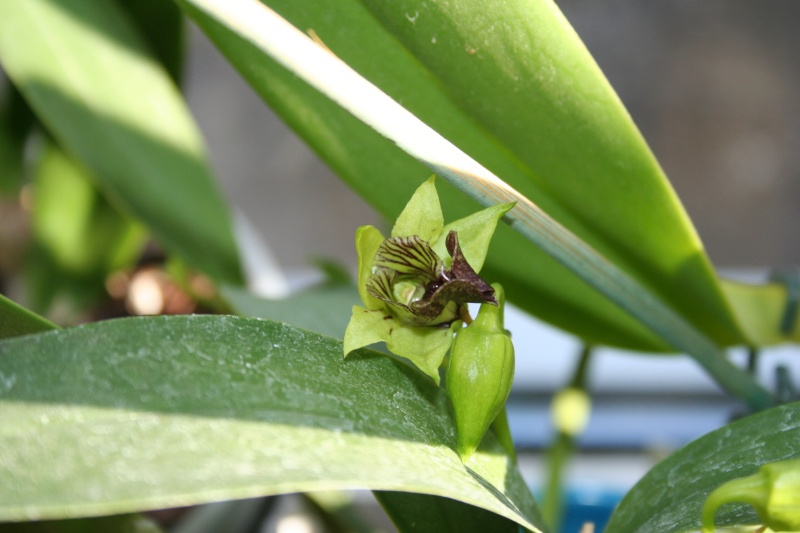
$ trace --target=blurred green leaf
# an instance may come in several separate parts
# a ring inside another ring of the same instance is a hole
[[[83,519],[59,520],[28,523],[14,523],[0,524],[0,531],[7,533],[161,533],[162,529],[149,519],[140,515],[120,515],[113,516]]]
[[[146,234],[141,226],[121,215],[106,201],[101,197],[84,169],[54,144],[46,142],[35,172],[33,198],[34,202],[33,221],[34,235],[37,242],[61,269],[71,274],[83,277],[98,277],[101,285],[104,277],[114,270],[131,266],[137,259],[145,243]]]
[[[721,279],[722,287],[731,306],[743,326],[753,346],[763,346],[789,342],[800,342],[800,313],[796,313],[793,317],[787,314],[793,304],[792,297],[784,284],[774,282],[757,285],[742,283],[730,280]],[[785,321],[786,330],[782,329]]]
[[[78,312],[88,309],[106,296],[105,281],[110,273],[133,266],[143,249],[147,235],[142,226],[117,212],[98,192],[84,169],[53,143],[45,141],[33,177],[33,194],[34,208],[32,213],[33,245],[25,270],[31,308],[46,315],[53,304],[60,299]]]
[[[654,467],[628,492],[614,512],[605,530],[606,533],[647,533],[651,532],[668,533],[700,529],[702,508],[708,493],[726,481],[755,473],[762,464],[800,456],[800,403],[792,403],[753,415],[708,434],[680,449]],[[758,518],[748,505],[727,505],[716,514],[717,525],[752,524],[758,523]]]
[[[180,84],[182,77],[186,44],[185,25],[182,13],[175,3],[161,0],[116,0],[126,10],[144,38],[155,56],[161,63],[176,83]]]
[[[349,310],[359,302],[359,294],[354,284],[333,284],[309,288],[280,300],[271,300],[256,296],[243,289],[228,287],[222,288],[222,295],[237,314],[283,322],[298,327],[338,339],[342,339],[350,317]]]
[[[301,30],[310,29],[338,56],[463,150],[505,180],[685,315],[690,321],[720,343],[742,342],[743,337],[719,290],[705,254],[675,195],[621,104],[568,24],[551,2],[507,2],[501,6],[488,2],[455,3],[402,1],[372,6],[372,13],[356,0],[345,0],[324,5],[306,1],[271,0],[266,2]],[[190,7],[190,14],[266,101],[350,184],[388,218],[395,218],[428,170],[276,64],[232,31]],[[644,349],[665,349],[667,345],[556,262],[508,228],[500,228],[483,274],[504,284],[513,303],[590,341]],[[477,205],[445,186],[440,192],[448,220],[476,211]],[[489,32],[483,24],[497,25]]]
[[[405,364],[365,349],[344,360],[340,341],[269,321],[221,316],[177,316],[122,319],[0,342],[0,409],[5,415],[0,429],[0,520],[18,520],[125,512],[276,493],[351,488],[417,492],[453,498],[491,511],[535,531],[539,520],[536,505],[518,471],[493,438],[465,465],[456,455],[453,424],[444,392]]]
[[[12,83],[6,83],[4,87],[0,85],[2,97],[0,101],[0,198],[5,195],[16,195],[24,182],[24,150],[27,139],[36,121],[29,107]]]
[[[52,329],[57,329],[57,326],[46,319],[31,311],[21,306],[15,302],[0,294],[0,339],[48,331]]]
[[[209,171],[201,141],[183,99],[165,71],[148,51],[143,39],[117,3],[100,0],[26,0],[26,2],[0,2],[0,63],[60,145],[87,168],[111,202],[145,223],[161,243],[216,279],[238,284],[243,280],[226,206]]]

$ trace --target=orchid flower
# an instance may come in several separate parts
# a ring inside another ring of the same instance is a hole
[[[346,356],[355,349],[383,341],[391,353],[408,359],[438,384],[440,366],[463,319],[468,316],[466,304],[471,302],[497,304],[493,288],[477,274],[484,262],[490,241],[499,219],[513,207],[514,203],[495,205],[445,226],[433,176],[418,188],[394,225],[390,237],[386,238],[374,226],[361,226],[356,233],[356,246],[358,253],[358,289],[364,306],[354,306],[351,320],[345,333],[344,352]]]

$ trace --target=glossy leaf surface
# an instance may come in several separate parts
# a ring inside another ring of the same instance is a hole
[[[613,514],[606,528],[606,533],[641,533],[657,531],[661,533],[681,532],[700,529],[702,507],[708,494],[717,487],[727,481],[753,474],[763,464],[800,456],[800,403],[792,403],[745,418],[702,437],[669,456],[646,474],[626,495]],[[751,507],[744,505],[726,505],[716,515],[716,525],[754,524],[759,522]]]
[[[364,349],[343,360],[341,342],[270,321],[218,316],[128,318],[0,342],[0,407],[6,420],[0,428],[0,521],[115,513],[277,493],[347,488],[419,492],[448,497],[490,510],[535,531],[539,519],[536,505],[518,472],[493,439],[465,465],[456,456],[453,424],[443,391],[403,363]]]

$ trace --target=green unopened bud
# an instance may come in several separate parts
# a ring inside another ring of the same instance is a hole
[[[483,303],[475,320],[467,327],[458,332],[452,347],[446,378],[446,389],[452,403],[457,433],[458,452],[462,459],[468,458],[477,448],[489,427],[504,407],[512,385],[514,370],[514,350],[511,340],[503,326],[504,293],[500,284],[493,284],[498,305]]]
[[[764,464],[755,475],[729,481],[716,489],[708,496],[703,509],[703,533],[710,533],[714,531],[714,517],[718,508],[727,503],[738,502],[747,503],[753,507],[765,526],[776,532],[800,531],[800,459]]]

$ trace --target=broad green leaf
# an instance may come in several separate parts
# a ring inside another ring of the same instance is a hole
[[[613,514],[605,530],[606,533],[658,532],[663,533],[681,532],[700,529],[702,508],[708,493],[726,481],[755,473],[762,464],[793,458],[800,457],[800,403],[792,403],[765,411],[738,421],[702,437],[669,456],[646,474],[625,496]],[[726,505],[716,515],[716,525],[752,524],[759,522],[755,513],[746,505]]]
[[[348,310],[360,301],[356,287],[351,284],[337,284],[309,288],[281,300],[270,300],[256,296],[242,289],[230,287],[223,288],[222,294],[237,314],[283,322],[298,327],[338,339],[342,339],[349,320]]]
[[[425,533],[429,532],[444,533],[462,533],[467,531],[499,533],[519,533],[519,526],[509,519],[476,507],[451,499],[421,494],[376,491],[375,496],[401,533]]]
[[[0,295],[0,339],[25,335],[57,329],[57,326],[39,315],[23,307],[1,294]]]
[[[448,21],[437,2],[428,3],[428,22],[423,22],[421,4],[394,1],[375,8],[392,35],[357,0],[344,0],[319,6],[313,2],[273,0],[266,2],[300,29],[311,28],[334,53],[440,133],[532,199],[555,218],[667,300],[719,343],[739,342],[743,339],[718,289],[703,250],[666,180],[615,96],[574,33],[550,2],[525,2],[526,11],[513,12],[520,3],[450,3],[451,9],[472,11],[457,22]],[[388,218],[394,218],[427,171],[416,162],[291,75],[232,31],[200,12],[190,9],[191,14],[261,96],[350,184]],[[506,286],[512,302],[592,342],[664,350],[664,343],[553,260],[507,228],[500,228],[484,274]],[[453,190],[439,190],[447,218],[464,217],[478,207]],[[481,43],[470,44],[463,34],[482,21],[494,21],[502,31],[474,31]],[[507,119],[521,138],[507,143],[508,133],[493,131],[497,123]],[[473,112],[455,87],[482,101]],[[508,52],[510,59],[498,62],[499,51]],[[536,107],[525,99],[527,94],[536,94]],[[484,117],[488,109],[497,109],[498,116]],[[425,23],[425,31],[405,30],[416,26]],[[458,70],[438,64],[458,62]],[[516,70],[508,63],[520,58]],[[532,154],[522,157],[521,145]],[[500,83],[492,90],[494,77]]]
[[[0,530],[6,533],[159,533],[163,531],[153,521],[140,515],[119,515],[104,517],[64,520],[46,521],[30,523],[16,523],[0,524]]]
[[[690,354],[729,392],[744,399],[756,410],[774,404],[772,396],[750,377],[726,361],[713,341],[686,318],[674,310],[644,284],[549,215],[538,205],[515,190],[485,167],[463,152],[344,63],[339,61],[274,12],[254,0],[238,0],[225,4],[212,0],[190,0],[215,19],[232,27],[258,49],[284,66],[380,133],[393,141],[482,205],[489,207],[496,203],[517,202],[516,210],[509,215],[512,228],[608,298],[675,349]]]
[[[188,262],[219,280],[240,284],[242,276],[226,207],[209,171],[201,141],[184,102],[165,70],[155,60],[123,10],[115,3],[102,0],[28,0],[0,3],[0,64],[61,146],[87,168],[110,200],[146,224],[161,244],[185,258]]]
[[[365,349],[344,360],[340,341],[274,322],[223,316],[181,316],[120,319],[0,342],[0,408],[5,422],[0,426],[0,521],[118,513],[288,492],[352,488],[413,492],[449,497],[494,512],[534,531],[541,531],[536,505],[518,472],[493,438],[465,465],[456,455],[454,428],[444,392],[407,365]]]

